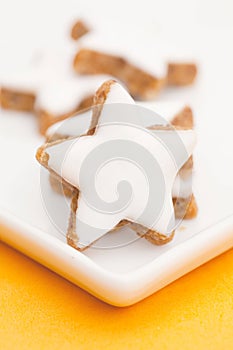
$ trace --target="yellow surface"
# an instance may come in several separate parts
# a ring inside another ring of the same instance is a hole
[[[192,272],[143,301],[133,306],[121,309],[107,305],[91,296],[77,287],[4,244],[0,244],[0,339],[0,349],[47,349],[86,349],[90,350],[107,349],[180,349],[204,349],[233,349],[233,249]]]

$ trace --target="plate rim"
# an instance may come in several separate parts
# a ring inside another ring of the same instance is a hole
[[[188,239],[175,245],[158,257],[137,269],[123,273],[107,271],[87,256],[69,246],[58,238],[30,225],[5,209],[0,208],[0,240],[6,243],[78,286],[105,302],[115,306],[127,306],[132,305],[152,294],[189,272],[227,250],[233,247],[233,215],[228,216],[200,231]]]

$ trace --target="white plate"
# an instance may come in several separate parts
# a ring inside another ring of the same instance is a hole
[[[221,127],[212,125],[208,137],[206,133],[208,122],[204,120],[197,123],[198,141],[198,146],[195,153],[195,165],[194,192],[196,196],[199,208],[198,218],[190,222],[184,221],[181,229],[177,232],[174,241],[164,246],[154,246],[143,239],[139,239],[128,245],[112,249],[91,248],[84,253],[79,252],[68,246],[65,242],[65,238],[54,226],[50,221],[43,204],[40,191],[40,168],[35,159],[35,151],[44,140],[38,136],[35,118],[33,116],[1,111],[0,122],[0,154],[1,158],[0,205],[0,223],[10,229],[10,233],[2,228],[0,234],[1,239],[104,301],[114,305],[122,306],[131,305],[153,293],[188,272],[212,258],[233,246],[233,209],[232,200],[233,196],[232,171],[232,165],[226,163],[228,150],[232,149],[233,141],[221,132]],[[105,236],[102,242],[105,246],[124,243],[124,239],[127,235],[117,233]],[[64,214],[60,219],[60,225],[66,226],[68,214],[64,209]],[[60,196],[54,193],[47,187],[59,207]],[[225,142],[227,146],[226,151],[222,154],[221,145]]]

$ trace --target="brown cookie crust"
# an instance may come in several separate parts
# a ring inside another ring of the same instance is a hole
[[[193,83],[197,75],[197,68],[196,64],[192,63],[176,63],[170,62],[172,63],[168,63],[167,72],[167,84],[171,86],[182,86],[189,85]]]
[[[71,29],[71,31],[70,35],[73,40],[77,40],[81,38],[83,36],[89,32],[89,29],[87,25],[82,20],[78,20],[73,26]]]
[[[34,93],[18,91],[2,87],[0,91],[0,102],[1,106],[3,109],[7,109],[19,111],[32,112],[34,111],[36,97]]]
[[[166,79],[154,77],[154,76],[139,68],[129,62],[125,59],[121,57],[108,54],[88,49],[81,49],[77,54],[74,59],[74,68],[78,73],[83,74],[104,74],[111,75],[115,77],[124,83],[128,89],[131,95],[138,99],[150,99],[156,96],[163,87],[165,85]]]

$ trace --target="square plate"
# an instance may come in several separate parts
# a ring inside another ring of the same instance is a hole
[[[173,241],[165,246],[155,246],[143,239],[134,239],[135,232],[126,233],[132,236],[132,244],[124,245],[124,237],[128,236],[118,232],[107,235],[101,241],[101,246],[92,247],[83,253],[77,251],[66,244],[65,237],[54,225],[50,220],[42,200],[40,186],[40,168],[35,159],[36,148],[43,143],[43,138],[38,135],[36,122],[34,116],[10,112],[1,111],[0,122],[0,152],[1,158],[0,207],[0,238],[4,241],[106,302],[118,306],[125,306],[133,304],[146,297],[188,272],[233,246],[233,210],[232,201],[233,195],[232,166],[228,161],[228,152],[222,150],[231,150],[233,146],[233,140],[221,125],[209,121],[205,119],[201,122],[197,119],[198,146],[195,152],[195,172],[193,188],[199,208],[199,213],[197,219],[190,221],[184,221],[178,230]],[[68,205],[59,217],[60,221],[59,226],[66,228],[68,217]],[[48,186],[54,201],[59,209],[61,197],[53,192]],[[117,246],[108,250],[108,244]],[[207,136],[206,129],[211,130]]]

